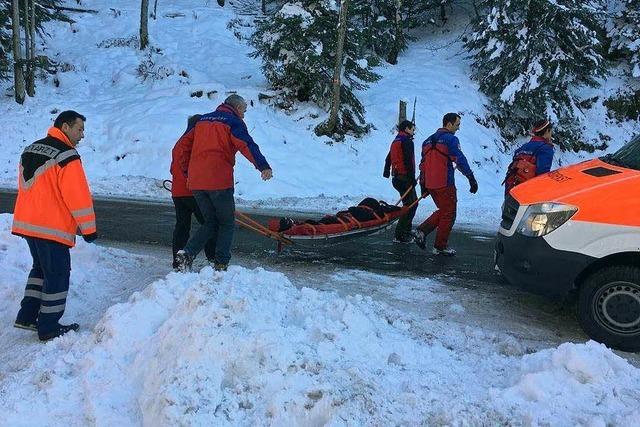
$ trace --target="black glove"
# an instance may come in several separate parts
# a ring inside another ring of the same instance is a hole
[[[468,178],[470,186],[470,190],[469,191],[473,194],[477,193],[478,189],[478,184],[474,176],[472,175],[471,174]]]
[[[383,177],[385,178],[389,178],[390,176],[390,171],[386,169],[383,172]]]
[[[86,235],[82,235],[82,236],[85,241],[85,242],[90,243],[96,240],[98,236],[97,233],[98,232],[96,232]]]

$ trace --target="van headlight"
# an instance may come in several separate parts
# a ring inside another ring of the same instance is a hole
[[[577,210],[577,207],[558,203],[542,203],[529,206],[521,220],[517,230],[520,234],[531,237],[538,237],[543,236],[555,230],[571,218]]]

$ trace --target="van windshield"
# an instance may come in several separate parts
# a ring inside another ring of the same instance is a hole
[[[640,170],[640,135],[635,137],[628,143],[615,153],[606,155],[600,159],[603,161],[615,165],[633,169]]]

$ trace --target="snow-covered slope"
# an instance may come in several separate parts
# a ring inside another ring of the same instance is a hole
[[[170,150],[186,126],[187,115],[213,110],[229,93],[235,91],[254,102],[246,117],[247,126],[274,169],[275,179],[264,184],[246,160],[240,158],[236,169],[236,194],[240,205],[299,209],[326,212],[340,209],[367,196],[396,201],[397,193],[381,175],[397,114],[398,100],[417,101],[417,145],[440,125],[442,114],[453,110],[464,115],[459,135],[463,149],[475,170],[481,188],[476,196],[469,194],[466,179],[458,175],[460,207],[457,222],[496,228],[502,196],[501,182],[509,156],[503,153],[497,130],[483,127],[477,120],[483,116],[486,99],[468,77],[469,65],[459,39],[465,24],[420,35],[396,65],[378,68],[383,78],[361,95],[369,119],[377,128],[364,138],[331,145],[311,132],[325,114],[309,104],[288,115],[258,101],[258,94],[269,90],[260,70],[260,61],[247,56],[251,49],[233,36],[225,25],[236,13],[231,5],[221,8],[216,3],[193,0],[159,2],[158,20],[150,20],[151,51],[142,52],[136,49],[139,20],[139,3],[121,0],[95,0],[83,6],[99,10],[98,14],[71,13],[74,24],[51,23],[44,53],[66,65],[66,70],[37,83],[37,96],[19,107],[7,96],[0,102],[0,123],[5,133],[0,154],[0,186],[15,187],[17,159],[24,146],[43,135],[57,113],[72,108],[87,115],[86,136],[79,149],[95,194],[169,199],[157,180],[169,178]],[[604,130],[613,137],[612,146],[617,147],[640,127],[632,124],[614,125],[607,123],[602,107],[589,112],[590,134]],[[613,79],[595,93],[601,96],[614,90],[621,82]],[[429,199],[418,210],[418,220],[433,209]],[[143,63],[148,69],[146,80],[137,72]],[[11,82],[1,82],[8,95]],[[575,160],[575,156],[563,155],[564,162]]]

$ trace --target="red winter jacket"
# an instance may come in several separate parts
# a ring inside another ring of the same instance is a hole
[[[180,160],[188,144],[187,140],[183,135],[176,143],[172,151],[172,160],[170,170],[172,177],[172,182],[171,191],[172,197],[183,197],[192,196],[192,192],[187,188],[187,179],[180,167]],[[186,130],[189,132],[190,128]]]
[[[180,167],[183,173],[187,177],[187,186],[189,190],[221,190],[233,188],[234,184],[233,170],[235,163],[235,154],[239,151],[260,171],[271,168],[257,146],[249,134],[245,123],[239,116],[233,107],[223,103],[214,112],[203,115],[196,123],[195,127],[183,134],[184,147],[180,156]]]
[[[405,175],[414,181],[415,177],[415,158],[413,137],[406,132],[400,131],[392,143],[390,150],[385,162],[384,176],[389,176],[389,170],[391,170],[391,175],[395,176],[400,175]]]

